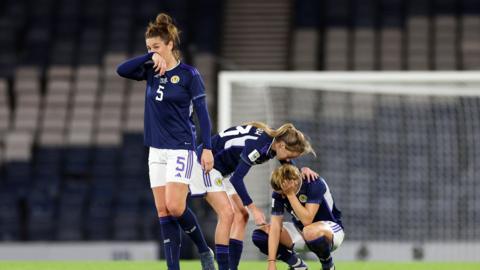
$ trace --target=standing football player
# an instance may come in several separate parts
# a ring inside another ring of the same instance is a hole
[[[161,227],[165,256],[169,270],[180,270],[179,263],[181,232],[179,226],[187,233],[196,245],[200,254],[203,270],[214,270],[213,252],[207,245],[194,213],[187,207],[186,203],[192,171],[197,164],[196,151],[196,139],[192,115],[192,106],[197,113],[200,124],[203,143],[200,158],[202,168],[207,172],[213,168],[213,157],[211,149],[211,125],[206,105],[204,83],[197,69],[180,61],[179,40],[179,31],[168,14],[161,13],[147,27],[145,35],[147,54],[127,60],[118,67],[117,71],[120,76],[135,80],[145,80],[147,83],[145,99],[144,134],[145,145],[149,147],[149,176]]]

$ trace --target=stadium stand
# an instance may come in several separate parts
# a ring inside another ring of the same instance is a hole
[[[182,30],[182,50],[186,61],[198,67],[205,80],[210,110],[215,116],[216,100],[216,76],[219,69],[256,70],[470,70],[480,69],[480,3],[475,0],[434,0],[430,1],[370,0],[280,0],[257,1],[253,0],[143,1],[138,7],[133,0],[106,1],[54,0],[25,1],[9,0],[0,4],[0,240],[142,240],[156,238],[157,222],[148,183],[146,152],[142,144],[144,84],[124,81],[115,74],[115,67],[128,56],[145,53],[144,26],[161,11],[170,12]],[[420,108],[412,101],[407,111],[394,105],[401,102],[393,97],[379,100],[357,96],[366,107],[376,105],[376,141],[372,136],[372,125],[361,115],[370,113],[359,107],[355,119],[348,119],[343,94],[325,95],[316,108],[321,108],[322,141],[318,130],[305,130],[315,140],[321,141],[319,162],[331,178],[347,184],[335,186],[335,193],[346,202],[342,208],[352,224],[368,223],[371,215],[388,215],[380,224],[352,228],[360,240],[372,239],[371,227],[375,225],[378,239],[416,237],[422,230],[402,231],[395,235],[380,228],[401,228],[404,222],[414,223],[417,229],[430,220],[449,220],[458,207],[441,201],[441,191],[433,190],[423,175],[410,175],[404,186],[385,184],[403,176],[403,167],[429,166],[435,162],[438,169],[433,176],[446,185],[446,191],[458,192],[448,178],[458,174],[450,164],[460,162],[452,149],[445,149],[443,140],[457,140],[457,134],[439,135],[431,149],[415,147],[428,131],[421,125],[404,129],[401,117],[413,117]],[[437,130],[452,129],[455,122],[448,117],[453,109],[447,104],[419,114],[431,113]],[[416,157],[413,161],[398,161],[391,151],[399,142],[399,133],[407,143],[405,151]],[[444,229],[427,227],[429,237],[462,237],[467,238],[468,234],[456,235],[457,227]],[[391,196],[372,196],[379,190],[400,189],[408,190],[409,201]],[[302,111],[294,112],[299,128],[311,126],[303,120],[305,102],[296,101]],[[198,210],[198,217],[213,228],[215,221],[208,211]],[[431,217],[420,217],[416,209],[433,204]],[[420,184],[430,191],[427,201],[416,188]],[[407,220],[400,220],[400,210],[391,211],[402,203]],[[475,130],[465,135],[473,142],[480,132]],[[472,199],[468,211],[479,212]],[[390,168],[388,172],[375,171],[376,166]],[[357,127],[355,136],[349,133],[349,126]],[[372,211],[371,205],[382,205]],[[472,181],[467,177],[461,181]]]

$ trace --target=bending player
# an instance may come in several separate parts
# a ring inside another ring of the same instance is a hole
[[[289,164],[284,164],[273,171],[271,178],[271,185],[274,190],[272,198],[271,224],[255,230],[252,235],[252,240],[262,253],[268,255],[268,270],[276,270],[276,259],[284,261],[289,265],[290,269],[303,270],[308,269],[306,265],[294,252],[292,238],[294,232],[288,232],[286,228],[282,226],[283,216],[285,208],[291,214],[293,223],[305,241],[308,248],[317,255],[322,265],[323,270],[334,270],[335,268],[331,254],[335,250],[340,246],[344,238],[343,226],[341,220],[341,213],[336,207],[328,186],[324,179],[309,182],[304,179],[297,167]]]
[[[249,217],[248,209],[252,214],[257,225],[262,225],[266,224],[264,214],[253,202],[246,189],[243,179],[253,165],[261,164],[275,158],[283,162],[289,162],[303,154],[314,153],[309,142],[300,131],[291,124],[285,124],[275,130],[260,122],[252,122],[244,125],[232,127],[212,137],[212,149],[214,156],[214,168],[206,177],[205,182],[208,202],[217,201],[216,205],[225,206],[228,201],[221,192],[210,192],[209,188],[216,185],[224,185],[233,207],[234,216],[231,228],[226,225],[219,225],[221,221],[227,225],[229,207],[223,207],[223,214],[218,212],[212,204],[219,217],[219,224],[217,225],[216,238],[225,244],[225,239],[229,239],[228,249],[217,250],[217,258],[220,258],[218,251],[227,252],[230,270],[237,270],[243,248],[243,241],[246,227]],[[308,168],[303,168],[303,174],[312,179],[319,176]],[[196,151],[201,151],[201,144]]]

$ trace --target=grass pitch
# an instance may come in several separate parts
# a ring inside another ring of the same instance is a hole
[[[112,261],[79,262],[47,261],[0,261],[0,270],[165,270],[166,266],[163,261],[153,262]],[[338,262],[336,265],[338,270],[448,270],[480,270],[480,263],[421,263],[363,262]],[[266,262],[262,261],[243,261],[240,265],[239,270],[259,270],[266,269]],[[181,270],[200,270],[200,265],[199,261],[181,261]],[[310,270],[317,270],[321,269],[321,265],[317,262],[308,262]],[[277,263],[278,270],[286,270],[287,266],[282,263]]]

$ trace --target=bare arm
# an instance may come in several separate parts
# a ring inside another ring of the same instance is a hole
[[[275,265],[277,254],[278,248],[282,226],[283,216],[277,215],[272,215],[268,239],[268,269],[276,269],[276,263]]]
[[[283,192],[289,201],[297,218],[301,221],[304,226],[310,225],[313,221],[314,217],[318,210],[320,205],[315,203],[307,203],[304,207],[298,199],[295,193],[296,191],[296,187],[293,182],[287,182],[282,185]]]

